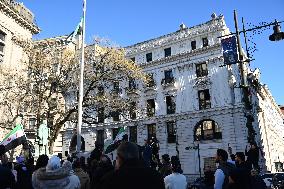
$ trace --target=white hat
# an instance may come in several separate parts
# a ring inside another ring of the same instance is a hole
[[[61,167],[60,158],[57,156],[52,156],[49,160],[47,166],[46,165],[46,170],[47,172],[51,172],[55,170],[56,170]]]

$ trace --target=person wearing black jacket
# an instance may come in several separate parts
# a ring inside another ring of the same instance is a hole
[[[2,163],[2,157],[4,156],[5,152],[5,146],[1,145],[0,146],[0,189],[2,189],[11,188],[11,189],[15,188],[15,178],[12,172],[9,168],[3,166]]]
[[[256,144],[256,143],[252,142],[254,143],[251,143],[251,146],[249,150],[247,152],[247,146],[245,150],[245,154],[247,157],[247,162],[251,168],[253,165],[253,168],[259,171],[259,167],[258,163],[259,159],[259,149]]]
[[[116,170],[104,176],[100,189],[115,189],[119,188],[128,189],[134,189],[132,188],[139,189],[165,189],[163,178],[161,176],[158,172],[144,165],[143,161],[139,160],[139,151],[137,145],[133,143],[129,142],[124,142],[120,144],[117,150]]]

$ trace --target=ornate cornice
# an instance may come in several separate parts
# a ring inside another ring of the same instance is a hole
[[[172,33],[156,38],[139,43],[136,44],[131,46],[125,47],[126,49],[126,55],[128,56],[132,56],[135,54],[142,52],[158,47],[166,45],[168,45],[171,43],[175,43],[180,41],[184,41],[186,39],[191,38],[207,33],[212,33],[218,31],[223,30],[227,28],[225,24],[224,17],[220,16],[216,18],[209,21],[205,23],[188,28],[182,29]]]
[[[33,35],[34,34],[38,34],[40,31],[39,27],[35,24],[33,22],[33,16],[23,5],[16,2],[5,0],[1,0],[0,3],[0,11],[1,11],[5,14],[13,19],[19,24],[23,27],[31,31]],[[28,15],[29,13],[29,16],[24,16],[23,12],[24,13]]]

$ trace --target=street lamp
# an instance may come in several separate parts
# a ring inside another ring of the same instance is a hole
[[[281,30],[281,28],[278,22],[275,20],[275,25],[273,27],[274,32],[273,34],[269,36],[269,40],[272,41],[276,41],[283,40],[284,38],[284,32],[281,32],[280,28]]]
[[[245,70],[245,63],[249,63],[251,60],[249,56],[247,45],[247,40],[246,33],[252,31],[257,30],[268,27],[269,27],[273,25],[274,34],[270,35],[269,40],[274,41],[284,40],[284,33],[280,31],[280,23],[284,22],[284,21],[280,21],[280,22],[277,21],[262,25],[254,27],[254,28],[245,29],[244,24],[244,19],[242,19],[243,25],[243,29],[239,31],[238,24],[237,13],[235,9],[234,11],[234,20],[236,32],[235,33],[231,33],[227,35],[221,36],[218,38],[222,38],[228,36],[236,35],[238,58],[238,60],[233,64],[235,64],[239,63],[239,67],[241,76],[241,83],[240,88],[242,88],[243,94],[243,100],[245,107],[245,116],[247,119],[246,126],[248,130],[248,141],[251,142],[255,142],[255,131],[252,124],[254,120],[252,112],[252,105],[249,99],[249,87],[247,81],[247,74]],[[244,34],[246,48],[247,54],[247,59],[244,60],[243,52],[242,50],[240,38],[240,33]]]

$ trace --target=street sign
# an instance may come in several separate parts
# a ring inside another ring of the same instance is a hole
[[[189,146],[184,149],[186,150],[197,150],[198,148],[198,146]]]

